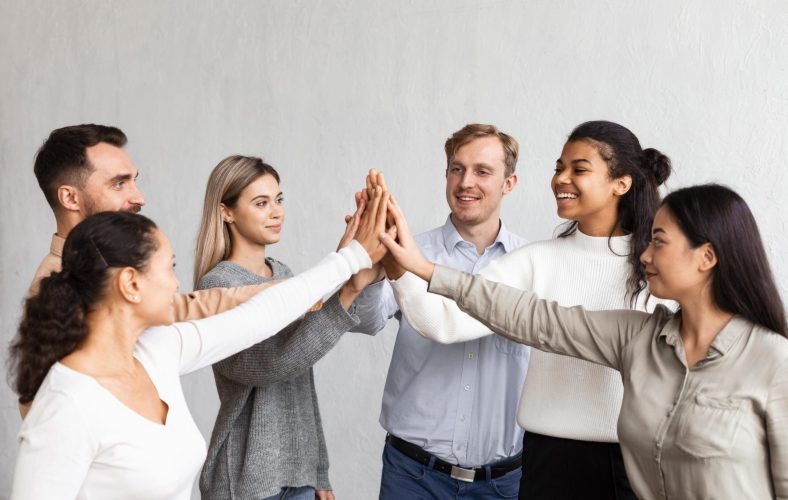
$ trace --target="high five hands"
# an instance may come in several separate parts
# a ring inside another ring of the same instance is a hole
[[[435,265],[423,257],[414,238],[401,209],[393,196],[389,193],[383,174],[371,169],[367,177],[365,190],[356,194],[357,205],[363,205],[368,200],[372,200],[377,193],[381,192],[386,193],[386,213],[385,218],[387,229],[378,233],[379,239],[388,250],[388,254],[382,258],[382,263],[389,279],[398,279],[405,271],[409,271],[427,281],[431,279]]]
[[[354,238],[367,252],[373,264],[377,264],[387,253],[387,249],[381,241],[381,234],[385,234],[392,239],[396,237],[396,226],[386,227],[387,208],[390,193],[381,186],[376,186],[368,192],[366,198],[363,199],[357,195],[357,209],[353,216],[346,218],[347,226],[339,244],[339,248],[346,246]]]

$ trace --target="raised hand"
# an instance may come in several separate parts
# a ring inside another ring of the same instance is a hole
[[[431,280],[435,265],[423,257],[409,228],[403,213],[394,199],[390,197],[388,201],[388,215],[397,231],[392,236],[391,232],[380,232],[380,239],[388,249],[390,254],[400,266],[427,281]]]
[[[387,230],[386,223],[388,200],[391,195],[380,186],[376,186],[372,195],[363,212],[354,238],[364,247],[374,264],[380,261],[387,251],[386,246],[381,242],[380,235],[387,234],[392,238],[396,237],[396,227],[393,226]]]
[[[343,236],[342,236],[338,245],[337,250],[346,247],[355,236],[359,226],[362,214],[363,214],[367,201],[362,192],[357,192],[355,195],[356,204],[357,208],[355,212],[352,216],[345,216],[346,227]]]

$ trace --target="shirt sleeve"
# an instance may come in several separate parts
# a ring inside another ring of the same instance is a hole
[[[170,346],[176,352],[180,374],[184,374],[212,364],[270,337],[295,320],[324,295],[330,292],[359,270],[371,267],[371,262],[364,248],[355,240],[350,245],[327,256],[315,266],[275,286],[269,287],[235,308],[220,314],[200,320],[175,324],[178,335],[169,336],[152,333],[148,339],[139,339],[143,344],[148,341],[161,342],[172,342]]]
[[[246,385],[259,387],[289,379],[306,371],[311,367],[336,345],[342,335],[357,323],[357,319],[345,311],[338,299],[338,294],[334,294],[320,310],[306,314],[304,318],[289,325],[279,333],[240,352],[214,364],[214,370],[228,379]]]
[[[774,493],[777,499],[788,499],[788,363],[783,363],[778,370],[769,390],[769,394],[766,406],[766,427],[771,471]]]
[[[98,445],[88,431],[85,419],[73,401],[63,394],[55,393],[36,401],[36,405],[24,422],[18,438],[19,449],[16,462],[11,496],[11,500],[73,500],[79,493],[98,449]]]
[[[175,322],[198,320],[209,317],[228,310],[244,302],[263,290],[275,284],[277,282],[268,282],[262,284],[231,288],[214,288],[196,291],[186,294],[178,294],[175,298]]]
[[[425,337],[440,343],[448,344],[465,342],[492,334],[489,328],[461,310],[454,301],[428,292],[428,283],[411,273],[405,273],[401,278],[391,282],[395,297],[403,314],[415,331]],[[479,274],[490,280],[529,290],[532,288],[532,273],[529,264],[523,260],[519,250],[495,260],[482,270]]]
[[[385,279],[376,283],[371,284],[365,287],[353,303],[353,312],[358,317],[359,323],[350,331],[374,335],[385,327],[387,321],[399,311],[399,307],[394,297],[394,293],[390,285]]]
[[[649,314],[637,311],[587,311],[580,307],[561,307],[557,303],[540,299],[532,293],[490,281],[481,276],[468,274],[437,265],[428,290],[455,300],[461,309],[477,318],[493,331],[513,341],[531,346],[544,351],[567,355],[620,370],[622,353],[630,338],[642,332],[656,330],[655,325],[648,322],[653,318]],[[420,318],[426,322],[430,318]]]

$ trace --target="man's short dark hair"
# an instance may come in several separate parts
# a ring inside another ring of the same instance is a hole
[[[44,194],[50,206],[54,209],[59,206],[57,191],[58,187],[65,184],[83,188],[87,179],[94,168],[90,163],[87,157],[86,149],[101,143],[106,143],[118,147],[123,147],[127,141],[126,135],[119,129],[115,127],[92,124],[84,124],[60,128],[52,131],[37,152],[34,165],[34,172],[40,187]]]

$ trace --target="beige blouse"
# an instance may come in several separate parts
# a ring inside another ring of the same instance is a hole
[[[680,316],[661,305],[651,314],[635,311],[586,311],[580,307],[564,308],[523,291],[437,265],[428,291],[454,299],[461,309],[482,321],[493,331],[515,341],[543,350],[580,358],[620,370],[624,386],[624,397],[617,427],[629,479],[638,497],[645,499],[743,499],[788,498],[788,341],[782,336],[735,315],[714,340],[706,358],[687,369],[683,343],[679,335]]]

